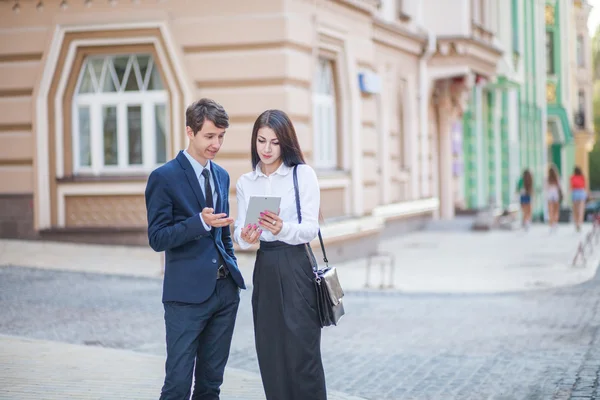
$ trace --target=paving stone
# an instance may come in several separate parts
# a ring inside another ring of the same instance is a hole
[[[490,294],[421,294],[348,291],[346,298],[346,314],[339,326],[324,329],[322,343],[328,390],[369,399],[385,400],[426,399],[561,400],[598,397],[598,376],[600,369],[600,278],[596,277],[592,281],[572,287],[520,293]],[[0,268],[0,333],[81,345],[76,348],[108,350],[154,358],[158,366],[148,390],[155,399],[160,383],[164,359],[163,309],[160,303],[161,281],[157,279],[18,268]],[[258,368],[255,355],[249,291],[243,291],[228,370],[247,374],[258,382]],[[15,359],[4,355],[0,359],[1,368],[19,368],[24,372],[36,367],[40,361],[33,351]],[[79,363],[76,372],[84,383],[87,376],[92,387],[114,388],[119,382],[91,380],[96,364]],[[43,393],[45,384],[29,379],[14,381],[13,393]],[[144,389],[146,372],[133,364],[119,376],[142,376],[133,387]],[[69,388],[73,383],[62,372],[54,380],[54,388]],[[73,389],[73,396],[85,396],[90,394],[80,387]],[[61,398],[53,395],[46,387],[44,398]],[[230,386],[229,396],[237,395]],[[70,353],[63,351],[61,355],[68,358]],[[3,352],[6,346],[0,343]]]
[[[147,400],[158,398],[162,384],[164,369],[164,357],[138,353],[131,351],[36,340],[0,335],[0,399],[20,400],[39,399],[71,399],[102,400],[116,399]],[[260,377],[256,374],[227,367],[222,390],[221,400],[265,400]],[[332,400],[362,400],[359,398],[330,390],[328,398]]]

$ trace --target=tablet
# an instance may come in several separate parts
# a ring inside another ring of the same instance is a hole
[[[258,225],[258,219],[261,212],[268,211],[272,212],[277,213],[280,207],[281,197],[275,196],[269,196],[266,195],[262,196],[251,196],[248,205],[244,227],[250,224],[254,224]]]

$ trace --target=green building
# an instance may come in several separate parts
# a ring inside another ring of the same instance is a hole
[[[503,5],[498,7],[499,29],[497,36],[504,55],[498,67],[498,73],[492,82],[485,82],[476,77],[469,107],[463,118],[464,192],[465,206],[469,209],[480,209],[491,204],[504,208],[517,203],[516,186],[523,169],[528,168],[533,172],[535,181],[534,212],[541,215],[544,207],[542,192],[546,161],[545,147],[546,105],[545,98],[546,78],[544,66],[545,36],[544,5],[535,0],[507,0],[511,7]]]
[[[547,130],[546,139],[548,162],[556,165],[563,179],[563,187],[567,187],[567,180],[572,171],[575,164],[575,149],[574,136],[570,119],[570,94],[571,87],[570,62],[572,58],[569,47],[572,19],[570,14],[572,10],[570,0],[547,0],[545,5],[546,63]],[[570,196],[566,196],[567,202]]]

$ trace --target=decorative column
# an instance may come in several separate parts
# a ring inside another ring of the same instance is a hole
[[[486,131],[487,141],[486,145],[487,161],[487,187],[485,199],[486,206],[492,200],[495,204],[497,199],[496,186],[496,169],[497,167],[496,152],[501,150],[496,148],[496,134],[495,130],[496,126],[496,91],[492,89],[487,92],[486,101],[488,105],[487,110],[487,121]]]
[[[464,171],[464,195],[467,209],[472,209],[476,208],[476,180],[475,173],[477,169],[477,165],[474,135],[475,137],[473,109],[474,96],[471,96],[469,108],[463,115],[463,149]]]
[[[501,95],[501,102],[502,110],[500,122],[500,142],[501,160],[502,204],[503,207],[507,207],[510,203],[514,185],[511,180],[510,173],[510,163],[509,140],[509,105],[508,92],[504,90]]]
[[[452,109],[453,109],[451,95],[446,81],[442,86],[438,100],[437,108],[438,122],[439,157],[438,180],[439,184],[440,214],[440,219],[452,219],[454,216],[454,193],[453,158],[451,130],[451,125],[453,120]]]
[[[474,132],[475,136],[476,168],[475,172],[477,193],[477,201],[475,205],[476,208],[486,207],[487,202],[485,198],[487,182],[486,176],[487,170],[486,157],[487,153],[486,144],[485,144],[487,137],[485,129],[485,122],[487,106],[487,101],[484,97],[483,88],[479,85],[475,85],[475,102],[474,106],[475,118],[475,127]]]
[[[593,136],[586,131],[580,130],[582,131],[576,131],[574,135],[575,155],[575,165],[581,168],[586,178],[586,183],[588,189],[589,187],[589,152],[591,151],[593,144]]]
[[[536,163],[537,175],[540,180],[539,190],[536,197],[538,200],[537,209],[533,211],[543,216],[545,203],[543,192],[544,188],[544,182],[546,178],[546,170],[547,168],[544,161],[544,157],[542,153],[544,148],[543,144],[544,142],[545,132],[540,131],[541,110],[537,104],[532,105],[534,115],[532,128],[534,133],[535,139],[534,148],[536,156]]]
[[[575,163],[583,172],[583,174],[586,178],[585,182],[589,190],[590,178],[590,172],[589,153],[592,149],[594,141],[594,137],[588,132],[583,130],[575,132],[574,138],[575,146]]]

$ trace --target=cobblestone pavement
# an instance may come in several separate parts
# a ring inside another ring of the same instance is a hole
[[[600,367],[599,326],[600,277],[574,287],[531,292],[490,295],[462,295],[349,292],[346,297],[347,315],[338,327],[328,328],[323,331],[323,353],[329,389],[371,399],[408,399],[539,400],[595,399],[598,395],[598,374]],[[0,333],[63,342],[125,349],[160,356],[164,353],[164,332],[160,299],[161,281],[157,279],[113,276],[7,267],[0,269]],[[243,291],[229,367],[257,373],[249,301],[251,292]]]
[[[148,400],[157,398],[161,388],[164,371],[164,357],[122,350],[20,338],[0,335],[0,399],[21,400],[31,399],[58,400],[70,399],[103,400],[125,399],[130,400]],[[265,400],[259,374],[227,368],[221,394],[221,400]],[[362,400],[359,398],[330,391],[329,400]]]

